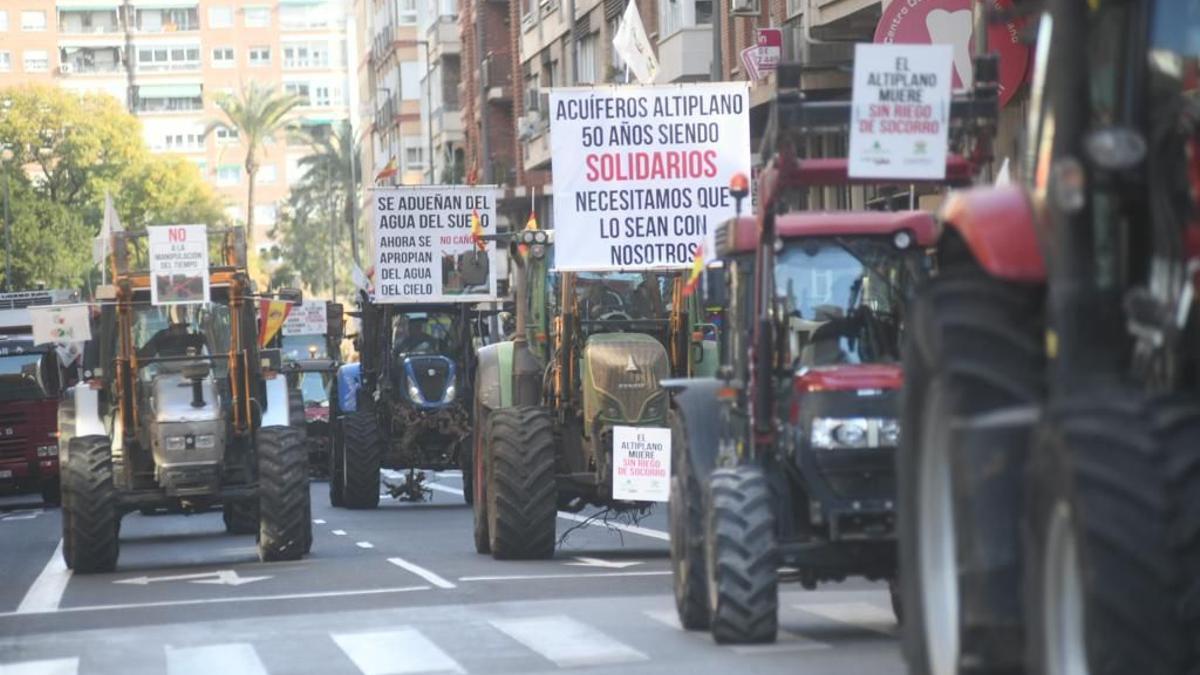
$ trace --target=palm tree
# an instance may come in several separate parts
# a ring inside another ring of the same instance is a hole
[[[206,136],[219,129],[238,135],[246,150],[244,165],[248,176],[248,202],[246,224],[246,236],[248,249],[252,252],[256,250],[254,244],[254,203],[256,176],[259,166],[259,156],[265,145],[290,126],[289,114],[304,102],[301,97],[277,92],[274,88],[253,82],[248,86],[243,88],[239,96],[220,95],[214,100],[224,115],[224,119],[211,120],[206,126],[204,134]]]
[[[326,192],[327,203],[336,205],[334,211],[340,208],[343,221],[349,229],[352,255],[355,263],[359,264],[359,243],[355,209],[362,180],[360,157],[361,145],[354,139],[350,124],[345,121],[331,133],[308,131],[308,139],[314,150],[298,162],[304,172],[298,188],[314,188]]]

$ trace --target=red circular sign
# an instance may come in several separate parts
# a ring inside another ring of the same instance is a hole
[[[962,89],[964,80],[969,81],[973,76],[972,54],[974,42],[971,0],[893,0],[883,12],[874,37],[875,43],[918,44],[950,44],[954,49],[953,85],[955,90]],[[1021,21],[990,25],[988,33],[989,50],[999,55],[999,93],[1001,106],[1008,103],[1025,79],[1030,55],[1029,47],[1020,43]],[[992,0],[993,8],[1000,10],[1012,9],[1012,0]]]

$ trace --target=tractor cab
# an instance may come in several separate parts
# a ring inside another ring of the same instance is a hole
[[[408,310],[402,308],[391,316],[391,350],[392,366],[389,373],[396,391],[401,392],[406,403],[424,409],[441,408],[454,403],[458,388],[456,382],[458,375],[455,363],[456,357],[467,347],[462,344],[465,318],[457,309],[440,310],[436,309]]]

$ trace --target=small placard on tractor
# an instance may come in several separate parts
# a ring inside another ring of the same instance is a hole
[[[617,500],[668,502],[671,470],[671,429],[658,427],[643,427],[613,426],[613,498]]]

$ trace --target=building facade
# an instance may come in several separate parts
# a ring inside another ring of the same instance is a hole
[[[349,81],[348,54],[358,51],[348,33],[348,0],[10,0],[0,5],[0,88],[26,82],[47,82],[71,91],[108,93],[120,100],[139,117],[147,145],[156,152],[181,154],[196,163],[226,201],[228,215],[234,222],[246,220],[247,177],[244,166],[245,149],[237,138],[220,131],[206,138],[203,133],[206,123],[221,116],[214,100],[221,94],[235,94],[249,82],[264,83],[299,96],[304,101],[296,121],[320,134],[348,119],[353,92]],[[297,163],[311,148],[299,135],[290,135],[271,142],[259,164],[255,210],[256,241],[265,243],[289,184],[301,176]]]

